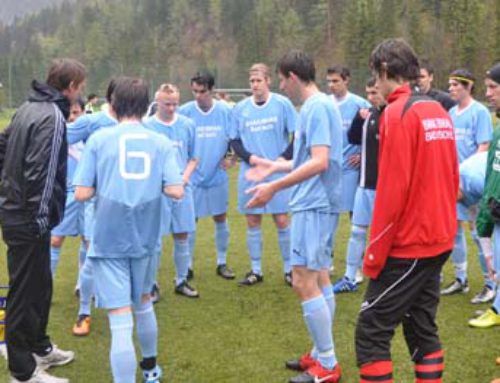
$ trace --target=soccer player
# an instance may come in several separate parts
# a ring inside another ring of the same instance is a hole
[[[434,78],[434,69],[432,65],[428,59],[423,58],[419,60],[420,72],[417,83],[419,91],[424,94],[438,101],[446,110],[450,110],[456,103],[449,95],[449,94],[436,88],[433,88],[432,85]]]
[[[94,294],[93,275],[90,263],[86,262],[86,248],[81,245],[80,252],[78,287],[77,293],[80,303],[78,317],[72,329],[73,336],[85,336],[89,334],[91,329],[91,311],[92,295]],[[72,144],[82,141],[86,141],[93,133],[103,128],[113,127],[119,122],[111,115],[109,110],[89,114],[85,114],[72,123],[68,124],[67,129],[67,138],[69,143]],[[94,217],[94,208],[95,200],[93,199],[84,203],[84,236],[88,246],[88,242],[92,235]],[[113,79],[109,83],[106,92],[106,101],[110,103],[117,82]]]
[[[215,78],[208,72],[199,72],[191,80],[191,89],[195,100],[182,105],[179,109],[179,113],[193,120],[196,126],[195,135],[196,158],[199,162],[191,178],[193,189],[195,212],[196,219],[211,215],[215,223],[215,240],[217,256],[216,274],[225,279],[235,279],[235,274],[227,265],[227,252],[229,237],[229,231],[226,214],[228,203],[228,177],[226,172],[229,162],[224,159],[228,149],[231,110],[227,105],[214,99],[212,93]],[[190,261],[188,277],[192,277],[193,273],[192,268],[196,232],[189,234],[190,248]]]
[[[342,184],[342,212],[348,212],[352,215],[356,191],[359,181],[360,151],[360,146],[351,144],[348,139],[347,134],[352,124],[354,118],[360,109],[367,109],[371,106],[369,102],[361,97],[349,91],[350,72],[348,68],[341,65],[335,65],[327,69],[327,84],[333,99],[340,111],[343,123],[343,161]]]
[[[335,232],[341,207],[342,141],[342,123],[339,111],[330,97],[320,92],[315,82],[315,67],[311,58],[300,51],[291,51],[280,59],[277,65],[280,87],[292,100],[302,103],[299,119],[300,123],[296,126],[293,155],[293,161],[276,161],[266,165],[270,174],[280,171],[290,171],[286,176],[255,186],[248,191],[254,194],[247,206],[251,208],[265,205],[272,199],[273,195],[281,190],[292,187],[290,203],[291,216],[291,264],[293,268],[293,287],[301,302],[305,321],[314,345],[312,352],[307,353],[298,360],[287,361],[287,368],[305,371],[289,381],[293,383],[312,383],[316,382],[337,383],[341,376],[341,370],[335,356],[332,329],[335,306],[335,300],[329,275],[330,256],[328,242],[332,232]]]
[[[84,205],[74,199],[74,187],[72,181],[73,176],[75,171],[83,149],[83,143],[79,142],[68,147],[67,174],[67,193],[63,221],[51,231],[51,245],[50,249],[51,259],[51,269],[52,277],[54,278],[59,260],[62,245],[66,236],[82,236],[80,247],[80,259],[85,258],[86,248],[86,244],[84,238]],[[68,119],[68,123],[72,123],[84,113],[84,101],[80,98],[71,105],[70,112]]]
[[[456,230],[456,204],[458,185],[458,165],[453,126],[448,114],[437,101],[422,95],[412,96],[411,84],[419,75],[418,59],[412,48],[402,39],[386,39],[371,52],[370,65],[377,81],[377,87],[388,103],[380,118],[380,147],[378,181],[369,242],[364,259],[363,271],[370,279],[359,315],[356,331],[356,353],[361,383],[393,382],[390,343],[397,326],[402,323],[405,337],[415,368],[416,382],[442,383],[443,353],[437,331],[435,317],[439,300],[439,283],[441,270],[451,251]]]
[[[52,343],[47,333],[47,327],[52,295],[52,277],[50,267],[50,232],[62,220],[66,197],[67,142],[64,134],[71,103],[76,101],[85,83],[86,71],[81,63],[72,59],[57,59],[49,67],[46,84],[33,80],[31,93],[27,101],[18,109],[6,130],[0,134],[0,218],[3,239],[7,246],[8,271],[10,287],[7,299],[5,337],[7,344],[8,360],[11,382],[66,383],[68,379],[56,378],[43,371],[53,366],[67,364],[73,360],[74,352],[61,350]]]
[[[238,207],[241,213],[245,214],[247,223],[247,246],[251,262],[251,269],[239,283],[241,285],[250,286],[263,281],[262,264],[262,235],[261,226],[263,214],[272,214],[278,234],[278,241],[282,257],[285,282],[291,286],[290,245],[289,230],[288,207],[290,192],[288,188],[276,194],[265,206],[251,209],[246,207],[250,197],[245,191],[256,184],[245,179],[245,174],[250,167],[262,161],[284,159],[287,150],[293,150],[293,144],[290,144],[290,134],[294,132],[296,121],[296,112],[291,102],[287,98],[275,93],[270,92],[271,76],[267,65],[260,63],[252,65],[249,71],[249,80],[252,96],[239,102],[233,110],[233,121],[231,135],[231,145],[236,154],[241,158],[238,186]],[[284,174],[276,174],[265,181],[270,181],[280,178]]]
[[[195,127],[193,121],[186,117],[175,113],[179,104],[180,94],[178,88],[171,84],[162,84],[155,95],[157,109],[155,115],[145,120],[145,125],[156,132],[164,135],[172,141],[178,153],[179,167],[183,170],[184,198],[179,201],[165,196],[163,203],[163,210],[165,214],[162,225],[164,233],[172,233],[174,240],[174,260],[176,269],[175,286],[175,293],[192,298],[197,298],[199,294],[187,281],[188,268],[190,256],[188,238],[188,233],[195,232],[195,217],[193,196],[190,184],[190,178],[198,163],[194,153]]]
[[[497,292],[496,297],[491,307],[482,315],[475,319],[469,321],[470,326],[478,328],[487,328],[500,325],[500,295],[498,292],[498,282],[500,266],[500,171],[500,129],[496,128],[493,139],[489,148],[486,171],[486,178],[484,192],[479,206],[479,213],[477,219],[477,230],[482,242],[494,235],[493,258],[493,267],[489,267],[491,274],[496,274],[497,288]],[[490,104],[498,114],[500,111],[500,63],[498,63],[487,71],[485,82],[486,88],[486,96]],[[499,383],[500,379],[494,382]]]
[[[86,114],[90,114],[94,113],[94,106],[97,104],[98,100],[98,96],[94,93],[90,93],[87,98],[87,102],[85,105],[85,112]]]
[[[450,95],[458,104],[449,110],[455,129],[455,134],[459,163],[463,161],[475,153],[488,150],[488,146],[492,136],[492,121],[491,116],[487,108],[472,97],[475,79],[467,69],[459,69],[452,72],[449,79]],[[441,291],[442,296],[459,293],[467,293],[469,289],[467,277],[467,248],[464,227],[466,221],[471,221],[471,235],[477,246],[479,258],[484,266],[484,256],[470,211],[475,215],[475,208],[468,208],[459,202],[457,206],[457,217],[459,223],[452,256],[456,279]],[[495,281],[487,279],[485,285],[481,291],[472,298],[471,303],[484,303],[494,299]],[[487,270],[482,271],[487,275]]]
[[[379,121],[380,115],[385,105],[385,100],[376,87],[375,78],[370,78],[366,85],[367,98],[373,107],[366,109],[361,109],[356,116],[348,133],[349,143],[361,146],[360,181],[356,191],[350,237],[348,243],[346,261],[346,274],[334,284],[334,294],[357,291],[356,274],[362,263],[362,257],[366,242],[367,231],[372,219],[373,207],[375,196],[375,190],[377,182],[379,143]]]
[[[160,235],[162,192],[173,198],[180,199],[183,195],[182,179],[176,158],[177,154],[170,140],[144,127],[141,120],[148,107],[148,89],[143,80],[134,78],[122,78],[117,80],[110,105],[120,124],[112,129],[104,129],[91,136],[86,145],[75,179],[77,200],[84,201],[97,196],[93,230],[87,260],[91,264],[94,272],[98,306],[107,309],[111,333],[110,363],[114,382],[135,383],[136,359],[132,335],[134,311],[137,333],[143,358],[140,364],[145,382],[159,382],[162,372],[156,361],[158,328],[150,293],[157,269],[157,259],[155,252]]]

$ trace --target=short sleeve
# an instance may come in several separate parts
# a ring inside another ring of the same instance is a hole
[[[328,113],[325,106],[321,105],[315,105],[311,111],[308,118],[307,123],[306,130],[305,128],[306,144],[307,148],[311,148],[313,146],[327,146],[331,147],[332,144],[331,139],[332,141],[330,126],[330,122],[328,117]]]

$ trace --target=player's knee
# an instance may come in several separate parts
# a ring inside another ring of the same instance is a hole
[[[60,248],[62,245],[64,241],[64,237],[60,236],[52,236],[51,239],[51,247]]]
[[[188,233],[174,233],[173,235],[174,239],[179,240],[187,240],[188,237]]]
[[[247,215],[246,218],[247,222],[247,226],[250,228],[257,228],[261,226],[262,216],[260,215]]]
[[[289,225],[289,220],[288,215],[284,214],[274,215],[274,220],[275,224],[278,229],[286,229]]]
[[[226,221],[226,214],[224,213],[222,214],[213,216],[213,220],[217,223],[221,223]]]

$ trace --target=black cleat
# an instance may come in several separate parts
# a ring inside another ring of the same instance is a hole
[[[216,274],[225,279],[231,280],[235,278],[235,273],[224,264],[219,264],[221,265],[218,265],[216,270]]]
[[[263,282],[263,276],[255,273],[251,271],[246,274],[244,279],[241,280],[237,283],[241,286],[250,286]]]
[[[175,287],[175,293],[190,298],[197,298],[199,297],[199,293],[185,281],[184,280],[181,284]]]

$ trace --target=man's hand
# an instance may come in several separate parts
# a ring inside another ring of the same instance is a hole
[[[256,165],[252,167],[245,172],[245,178],[250,181],[257,182],[261,182],[267,177],[275,172],[275,167],[272,161],[267,162],[269,163],[264,163]]]
[[[359,167],[360,165],[361,159],[361,155],[359,154],[354,154],[356,155],[351,155],[348,160],[348,162],[351,166],[355,167]]]
[[[368,108],[363,108],[359,110],[359,113],[361,117],[365,120],[367,120],[365,119],[369,116],[369,112],[370,113]]]
[[[263,183],[246,190],[246,194],[253,194],[253,196],[247,204],[246,207],[249,208],[259,207],[263,206],[272,199],[275,192],[274,188],[272,183]]]

